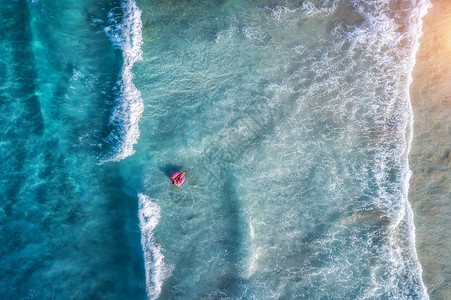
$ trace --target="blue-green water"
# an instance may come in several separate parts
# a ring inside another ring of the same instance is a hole
[[[407,199],[409,172],[407,157],[410,145],[412,118],[408,89],[421,27],[420,21],[429,3],[423,0],[225,1],[45,1],[0,1],[2,20],[0,28],[1,169],[0,250],[0,296],[8,299],[428,299],[414,247],[412,214]],[[170,185],[169,176],[173,171],[189,170],[185,184],[180,189]]]

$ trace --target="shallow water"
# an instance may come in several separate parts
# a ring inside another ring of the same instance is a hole
[[[416,257],[411,209],[407,201],[409,171],[407,160],[411,136],[411,112],[408,89],[420,28],[420,19],[428,3],[424,1],[200,1],[111,1],[50,4],[46,1],[1,3],[8,11],[1,46],[7,53],[0,62],[8,67],[2,83],[2,151],[7,159],[3,160],[1,225],[3,245],[1,293],[20,299],[36,298],[113,299],[131,298],[168,299],[230,298],[259,299],[300,298],[402,298],[423,299],[428,297],[421,279],[421,268]],[[189,170],[185,184],[180,189],[169,185],[171,172]]]

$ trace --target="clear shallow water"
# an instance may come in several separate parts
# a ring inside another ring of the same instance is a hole
[[[1,3],[5,10],[1,47],[6,50],[0,64],[7,66],[1,81],[3,161],[1,228],[3,271],[0,292],[15,298],[100,299],[146,298],[175,299],[223,298],[264,299],[295,298],[372,299],[376,298],[423,299],[427,297],[415,251],[412,216],[406,197],[410,173],[407,162],[411,131],[411,113],[408,89],[420,29],[419,21],[428,3],[421,1],[251,1],[193,2],[143,1],[87,2],[51,4],[46,1]],[[189,170],[187,181],[179,190],[171,186],[168,177],[175,170]]]

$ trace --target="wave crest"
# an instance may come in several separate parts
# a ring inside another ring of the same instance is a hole
[[[149,197],[141,193],[138,194],[139,204],[139,217],[141,233],[141,241],[145,263],[146,285],[147,294],[149,299],[157,299],[160,295],[163,282],[167,278],[171,271],[165,267],[164,261],[164,257],[161,246],[156,243],[154,237],[154,231],[161,217],[161,211],[159,206]]]
[[[121,72],[121,77],[117,84],[119,92],[117,99],[117,104],[113,110],[110,120],[110,124],[119,129],[112,131],[106,140],[115,143],[114,152],[110,157],[100,163],[111,161],[119,161],[135,153],[133,146],[138,142],[140,135],[139,123],[144,109],[143,101],[140,92],[133,83],[134,75],[132,71],[134,64],[142,59],[142,52],[141,47],[143,43],[142,34],[142,30],[141,11],[134,0],[124,1],[122,7],[124,13],[122,23],[117,24],[117,16],[113,11],[109,15],[111,25],[104,29],[106,34],[114,46],[120,48],[123,53],[123,66]]]

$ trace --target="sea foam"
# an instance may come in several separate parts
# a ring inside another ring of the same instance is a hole
[[[139,124],[144,108],[141,92],[137,89],[133,82],[134,76],[132,71],[134,64],[142,59],[142,52],[141,47],[143,43],[142,36],[142,30],[141,11],[134,0],[123,1],[122,8],[123,12],[122,23],[117,23],[118,18],[117,14],[113,11],[108,14],[110,26],[105,27],[104,31],[114,46],[122,50],[124,60],[121,72],[121,77],[117,83],[118,95],[109,123],[119,129],[112,132],[108,137],[106,142],[114,142],[114,153],[107,158],[102,160],[101,163],[109,161],[118,161],[134,154],[133,146],[137,143],[140,136]]]
[[[417,297],[427,299],[427,291],[421,279],[421,267],[416,257],[412,213],[407,197],[410,174],[407,158],[410,149],[412,116],[409,98],[409,86],[421,29],[421,20],[430,2],[426,0],[416,0],[399,3],[392,1],[352,1],[352,14],[343,14],[346,3],[338,1],[330,2],[327,10],[321,10],[307,1],[302,6],[304,18],[315,18],[331,15],[334,19],[330,26],[334,39],[324,34],[328,39],[316,48],[312,46],[307,52],[300,44],[293,48],[302,64],[291,66],[293,60],[288,61],[285,68],[306,82],[297,103],[317,103],[318,109],[311,111],[301,124],[302,111],[291,120],[290,125],[299,128],[296,134],[309,132],[302,127],[308,126],[312,116],[326,120],[317,127],[325,134],[317,134],[310,140],[301,141],[296,150],[305,148],[307,143],[318,143],[313,147],[316,151],[324,149],[325,154],[335,153],[329,150],[334,147],[353,156],[338,155],[328,158],[322,156],[320,165],[314,166],[312,175],[320,174],[320,169],[336,174],[324,193],[333,192],[331,198],[340,193],[344,193],[343,200],[354,193],[352,187],[343,188],[348,180],[355,180],[367,187],[361,192],[357,201],[349,201],[348,211],[361,216],[358,224],[333,227],[331,219],[323,221],[331,229],[323,230],[329,234],[311,242],[318,250],[297,266],[290,260],[268,247],[257,262],[254,258],[254,246],[271,245],[270,238],[260,237],[262,231],[268,236],[266,227],[258,226],[259,216],[266,222],[272,218],[270,213],[265,214],[256,209],[250,209],[249,240],[248,264],[257,283],[253,287],[255,291],[272,284],[267,270],[273,270],[281,265],[269,263],[274,256],[286,261],[285,266],[291,266],[286,278],[295,273],[305,281],[304,286],[316,286],[316,290],[301,295],[306,298],[318,296],[317,291],[321,289],[331,294],[337,285],[350,293],[354,282],[351,276],[366,268],[369,273],[361,273],[359,280],[369,283],[357,292],[361,299],[385,298],[389,295],[394,298]],[[288,24],[287,18],[299,18],[295,9],[276,7],[271,16],[278,22]],[[273,224],[287,226],[278,236],[278,244],[282,245],[284,241],[289,245],[294,238],[287,239],[283,236],[290,230],[293,222],[282,223],[278,216]],[[249,187],[253,185],[243,180],[243,191],[250,190],[248,199],[261,199],[261,187],[254,193]],[[288,135],[289,126],[280,131],[281,141],[272,140],[273,144],[281,144]],[[271,89],[277,92],[276,86],[291,94],[290,85],[272,84]],[[354,268],[353,262],[345,256],[362,258],[360,269]],[[332,167],[341,160],[348,166],[354,162],[356,166],[348,169]],[[252,172],[253,181],[260,174],[267,175],[263,167],[264,162],[259,162],[262,169]],[[327,262],[319,267],[313,263],[322,261],[322,255],[327,255]],[[297,139],[291,138],[284,148],[292,147]],[[316,77],[307,82],[302,72]],[[308,162],[304,159],[302,164],[293,168],[305,168]],[[304,151],[305,156],[314,156],[313,151]],[[371,263],[367,264],[365,257],[375,258]],[[337,250],[341,254],[335,257],[329,255]],[[322,220],[323,216],[316,216],[315,224]],[[312,225],[314,233],[323,229]],[[335,297],[346,295],[337,290]],[[274,177],[274,181],[283,176],[283,172]],[[278,194],[284,194],[282,187],[278,187]],[[275,197],[268,188],[269,199]],[[265,167],[275,173],[276,167]],[[275,159],[276,153],[273,149],[271,160]],[[309,31],[306,21],[303,30]],[[310,245],[302,254],[314,247]],[[246,34],[246,39],[256,38]],[[318,100],[324,95],[324,103]],[[306,203],[307,196],[299,204]],[[311,107],[304,105],[304,111]],[[359,125],[353,129],[350,124]],[[272,290],[278,290],[275,283]],[[345,244],[353,244],[347,249]],[[334,12],[334,7],[341,8]]]
[[[147,294],[149,299],[157,299],[160,295],[163,282],[170,272],[166,267],[164,263],[164,256],[161,247],[155,242],[154,231],[161,217],[161,211],[159,205],[149,197],[141,193],[138,194],[139,204],[139,217],[141,233],[141,242],[143,250],[145,264],[146,282],[146,286]]]
[[[390,262],[390,267],[387,271],[391,274],[384,283],[386,291],[391,291],[392,295],[396,295],[403,290],[408,290],[408,284],[399,278],[405,278],[407,269],[410,277],[407,282],[417,282],[414,293],[424,299],[428,299],[427,289],[421,279],[422,269],[417,257],[415,246],[415,228],[413,222],[413,213],[407,198],[411,173],[408,162],[408,156],[410,151],[413,132],[413,114],[410,101],[409,88],[412,81],[412,71],[415,64],[415,59],[419,46],[419,39],[422,34],[422,19],[430,6],[429,0],[415,0],[410,2],[410,7],[405,8],[409,13],[408,30],[402,35],[397,34],[398,26],[393,20],[386,19],[386,15],[378,13],[389,6],[382,1],[375,3],[370,12],[362,9],[363,5],[358,7],[360,12],[376,31],[382,33],[378,35],[386,40],[379,45],[386,46],[393,55],[386,56],[383,50],[378,51],[386,57],[378,56],[381,66],[389,66],[395,64],[399,58],[399,67],[392,68],[406,77],[404,82],[404,90],[400,89],[398,93],[407,99],[402,105],[394,99],[388,103],[387,108],[382,112],[380,121],[386,132],[381,143],[386,149],[377,149],[376,161],[378,173],[377,184],[381,187],[389,187],[380,189],[380,201],[377,205],[390,216],[391,221],[386,231],[387,243],[383,250],[385,258]],[[399,165],[400,186],[396,187],[391,184],[389,175],[390,165],[393,161],[393,155]],[[367,40],[359,40],[358,43],[372,44],[371,36],[375,33],[367,34],[359,33],[359,37]],[[392,149],[390,145],[393,138],[392,134],[396,135],[399,144]],[[404,41],[409,45],[404,53],[398,52]],[[374,290],[369,294],[370,298],[379,294]],[[393,118],[398,119],[396,123],[391,122]],[[397,129],[399,121],[401,126]],[[385,86],[388,90],[392,87]]]

